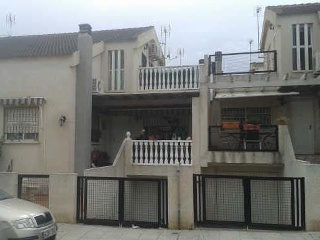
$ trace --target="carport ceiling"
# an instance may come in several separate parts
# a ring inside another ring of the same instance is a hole
[[[199,92],[184,92],[182,93],[164,93],[158,94],[160,93],[152,94],[115,94],[97,95],[93,95],[93,107],[97,109],[109,109],[126,108],[149,107],[157,107],[182,106],[191,105],[192,101],[192,97],[196,97],[199,96]]]

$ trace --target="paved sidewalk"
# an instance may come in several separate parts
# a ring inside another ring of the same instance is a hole
[[[320,240],[320,232],[273,231],[245,230],[210,229],[184,230],[152,229],[140,229],[124,228],[92,225],[72,224],[58,224],[59,228],[57,238],[57,240],[133,240]]]

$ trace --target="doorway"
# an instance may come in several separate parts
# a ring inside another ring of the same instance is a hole
[[[294,150],[296,154],[314,154],[314,122],[313,105],[313,101],[310,99],[306,99],[304,100],[295,100],[291,102],[291,136]]]

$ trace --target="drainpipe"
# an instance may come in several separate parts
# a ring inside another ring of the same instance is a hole
[[[178,200],[177,198],[178,202],[178,228],[180,231],[181,227],[181,202],[180,185],[181,172],[180,169],[180,163],[179,161],[178,166],[176,171],[177,173],[178,182],[177,186]]]
[[[78,44],[78,48],[80,61],[77,67],[76,74],[76,87],[75,106],[76,104],[75,113],[75,143],[74,166],[74,171],[80,175],[84,175],[84,169],[90,168],[91,154],[91,128],[92,106],[92,47],[91,26],[88,24],[79,24]]]

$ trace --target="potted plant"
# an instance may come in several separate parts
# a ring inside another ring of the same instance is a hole
[[[246,130],[260,130],[260,128],[259,119],[257,118],[250,118],[250,120],[249,118],[243,126],[243,129]]]
[[[277,117],[276,121],[278,125],[287,125],[289,121],[289,118],[285,116],[282,116],[278,118]]]

